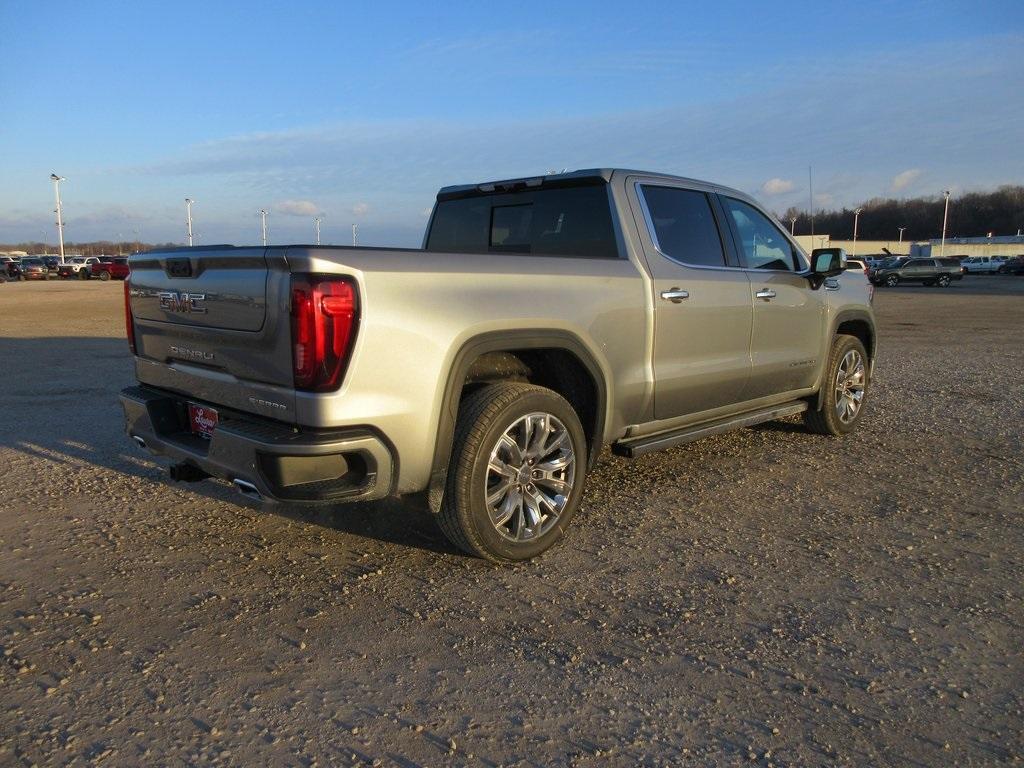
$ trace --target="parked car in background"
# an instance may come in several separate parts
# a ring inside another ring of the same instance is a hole
[[[89,277],[91,265],[100,262],[99,257],[89,257],[77,256],[69,259],[63,264],[58,267],[57,272],[58,276],[62,278],[70,278],[77,277],[85,280]]]
[[[888,266],[884,266],[874,271],[870,279],[873,284],[894,287],[903,282],[913,282],[944,287],[948,286],[951,282],[962,278],[962,269],[957,259],[939,258],[909,258]]]
[[[867,276],[869,267],[864,260],[857,258],[847,258],[846,265],[847,263],[847,270],[860,270]]]
[[[909,257],[898,256],[900,257],[892,257],[876,262],[868,268],[868,279],[873,282],[875,276],[880,269],[893,269],[909,259]]]
[[[1024,274],[1024,255],[1019,255],[1010,258],[1005,261],[998,267],[997,272],[1000,274],[1010,274],[1019,275]]]
[[[90,273],[91,277],[100,279],[106,281],[113,278],[118,279],[125,279],[129,276],[128,257],[116,257],[106,261],[98,261],[90,266]]]
[[[49,279],[49,270],[45,261],[40,258],[26,258],[21,260],[19,280],[39,279],[44,280]]]
[[[0,272],[7,278],[16,278],[20,272],[18,259],[10,256],[0,256]]]
[[[961,263],[965,273],[996,273],[1007,258],[1004,256],[977,256],[966,259]]]

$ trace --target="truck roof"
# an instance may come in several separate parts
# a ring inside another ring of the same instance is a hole
[[[438,191],[437,200],[446,200],[483,194],[512,191],[516,189],[544,187],[551,188],[597,184],[605,184],[611,181],[613,177],[622,175],[652,177],[672,181],[680,181],[712,188],[748,199],[749,195],[716,183],[664,173],[622,168],[593,168],[538,176],[489,181],[480,183],[445,186]]]

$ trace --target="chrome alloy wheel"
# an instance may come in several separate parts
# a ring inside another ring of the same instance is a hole
[[[844,356],[837,370],[835,391],[836,413],[841,422],[848,425],[856,418],[860,410],[865,391],[866,372],[863,358],[859,351],[851,348]]]
[[[498,533],[505,538],[517,542],[534,540],[548,532],[557,522],[569,499],[575,476],[576,458],[569,431],[559,419],[549,413],[535,412],[519,418],[505,430],[490,453],[484,491],[490,521]]]

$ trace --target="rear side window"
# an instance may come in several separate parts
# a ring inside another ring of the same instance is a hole
[[[745,267],[749,269],[782,270],[799,271],[800,261],[795,248],[776,226],[763,214],[752,206],[742,201],[727,197],[721,197],[734,225],[740,244]]]
[[[600,185],[535,190],[438,201],[426,245],[427,251],[465,253],[513,253],[598,258],[619,258],[619,249],[611,218],[610,203],[606,186]]]
[[[704,266],[725,266],[725,258],[721,240],[709,199],[705,193],[693,190],[653,185],[642,185],[642,192],[650,217],[655,243],[661,252],[672,259],[685,264]]]

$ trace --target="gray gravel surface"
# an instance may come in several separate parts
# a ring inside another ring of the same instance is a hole
[[[862,429],[843,440],[811,436],[790,421],[737,432],[633,461],[603,457],[566,541],[533,564],[501,569],[461,556],[447,545],[428,514],[391,502],[328,510],[250,505],[221,483],[173,484],[158,463],[132,446],[123,434],[116,392],[132,380],[118,284],[68,282],[0,285],[0,765],[383,765],[393,766],[702,765],[983,765],[1022,762],[1024,423],[1024,279],[974,277],[948,289],[906,287],[877,293],[881,354]]]

